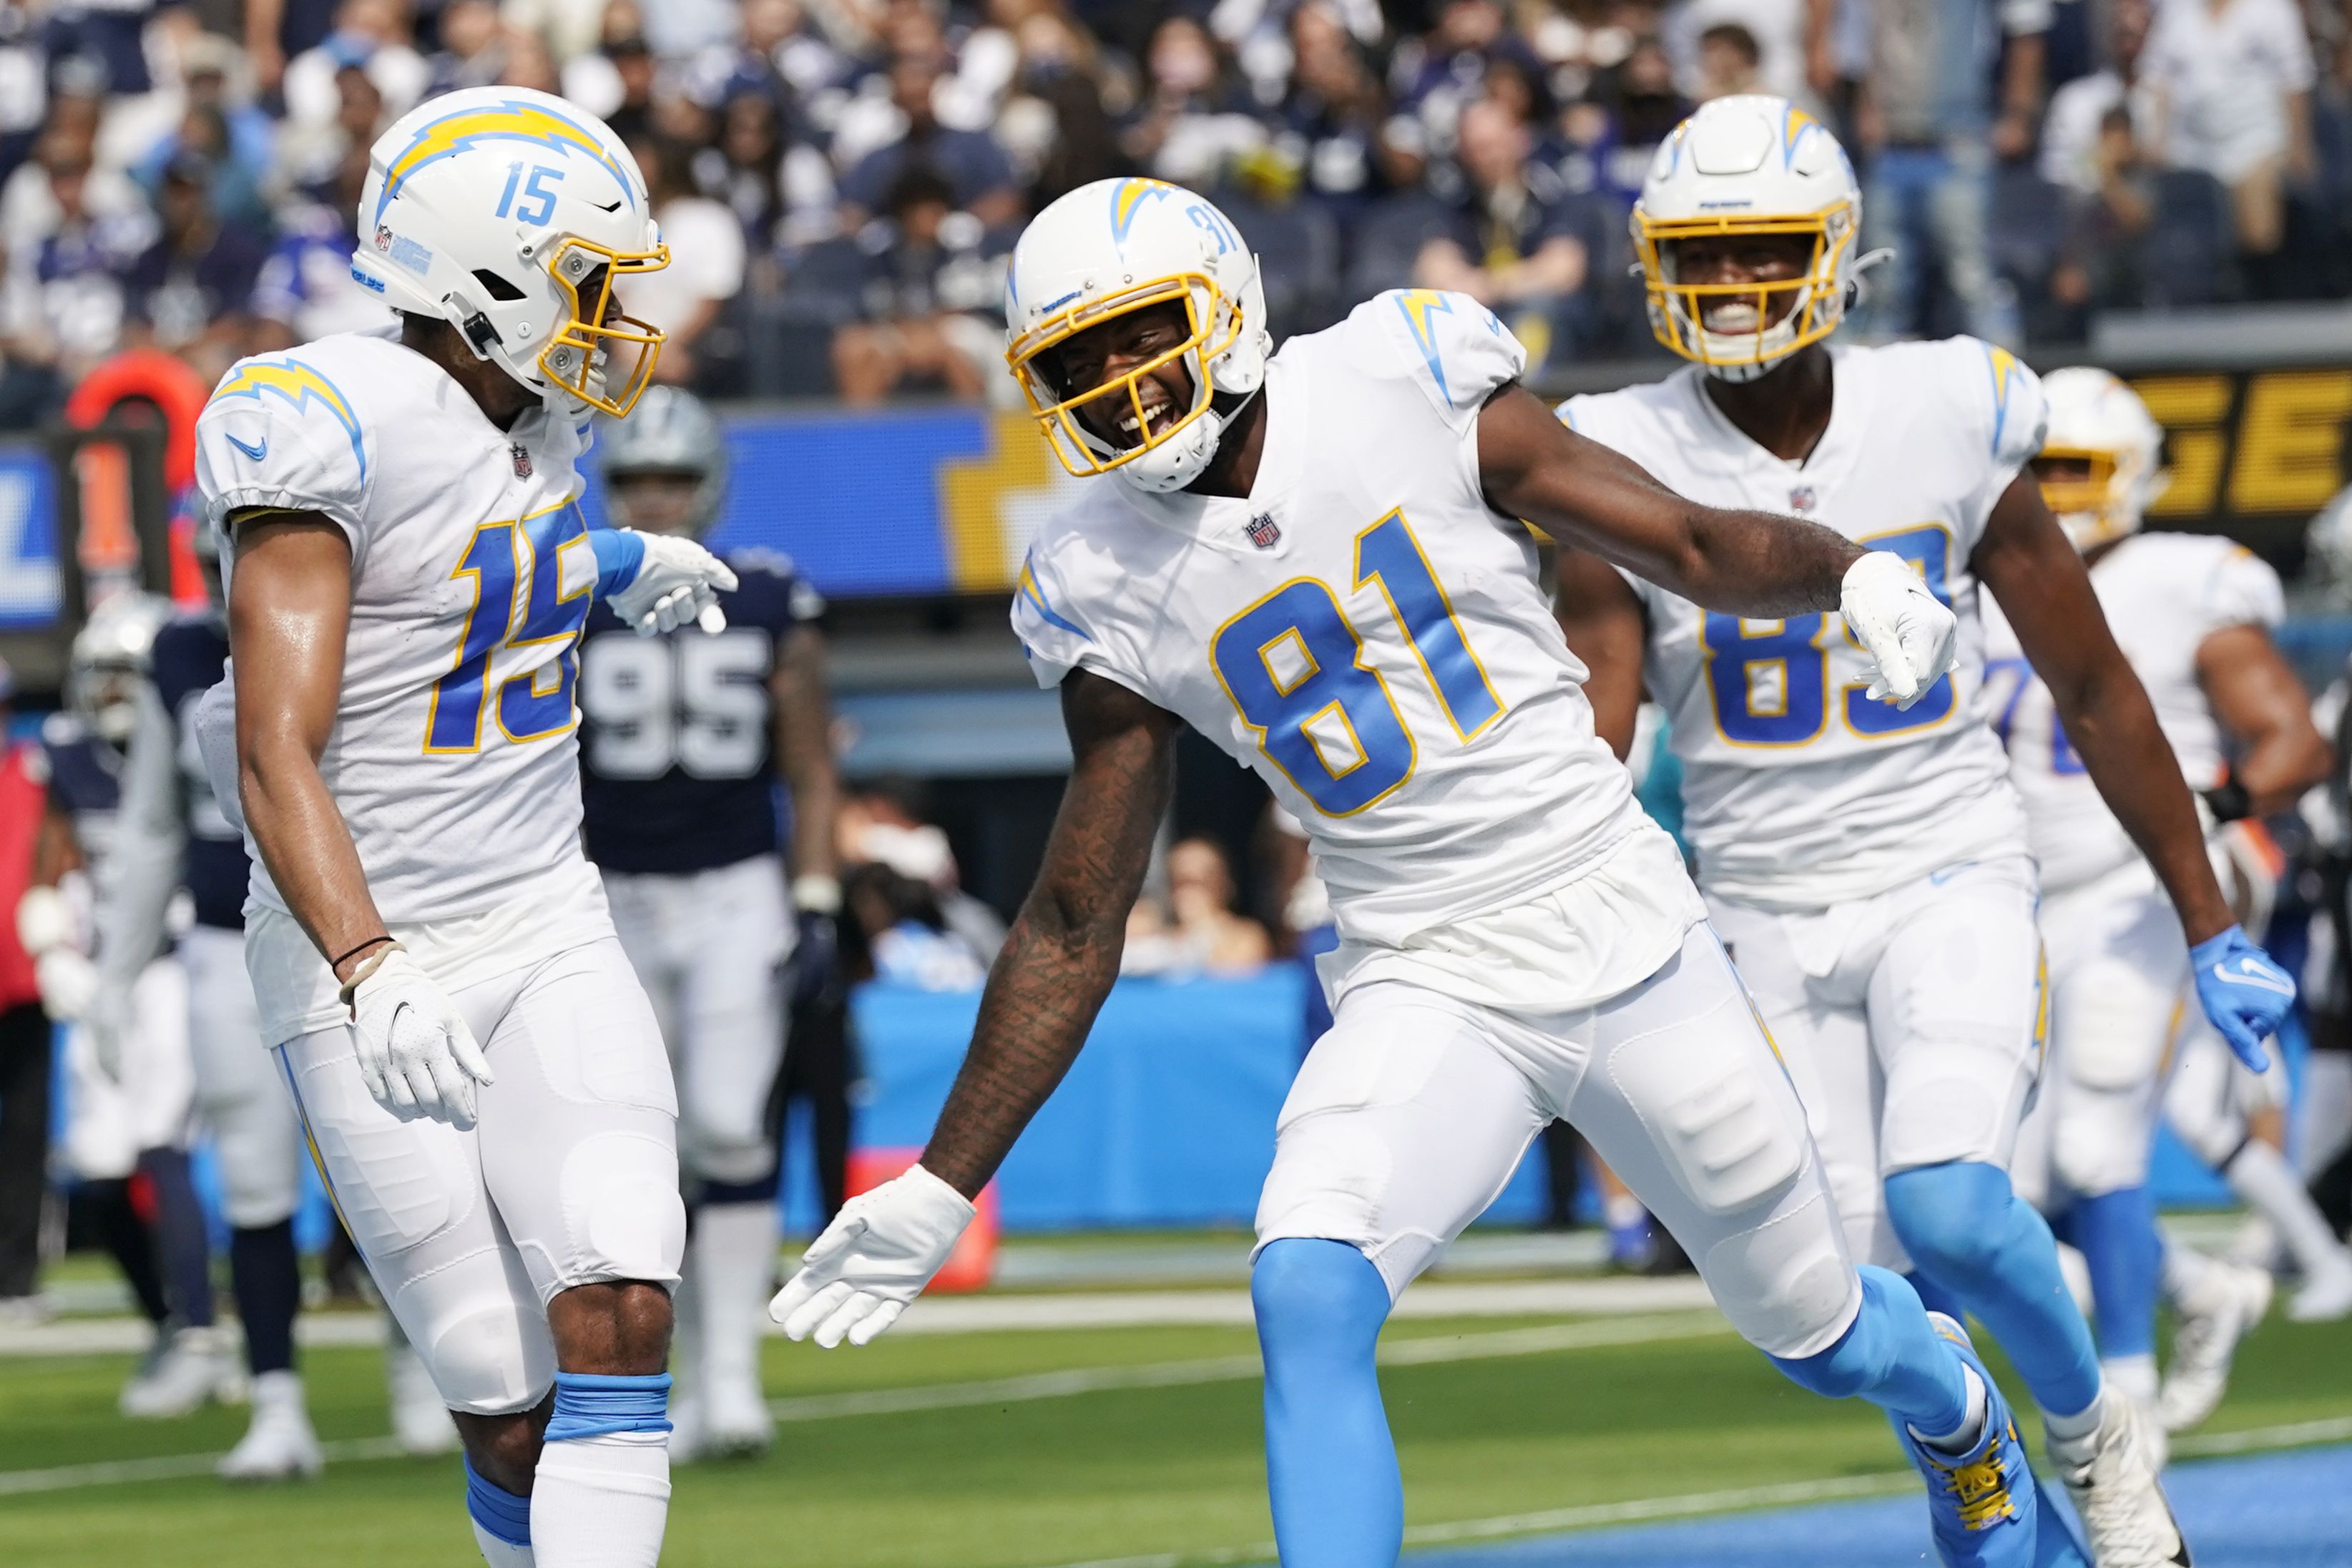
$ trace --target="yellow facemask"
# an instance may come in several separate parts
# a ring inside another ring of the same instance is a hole
[[[1076,304],[1045,318],[1012,343],[1004,357],[1047,441],[1066,470],[1078,479],[1106,473],[1169,441],[1209,412],[1212,396],[1205,366],[1231,346],[1242,329],[1239,311],[1227,310],[1225,298],[1209,275],[1195,270],[1143,282],[1102,300]],[[1040,356],[1087,331],[1137,310],[1174,300],[1184,304],[1189,330],[1183,342],[1126,372],[1067,396],[1061,396],[1036,365]],[[1193,405],[1166,428],[1154,432],[1144,416],[1141,379],[1172,362],[1188,356],[1193,382]],[[1077,411],[1099,398],[1125,396],[1135,413],[1141,438],[1136,446],[1107,454],[1100,449],[1102,438],[1079,426]],[[1221,342],[1209,342],[1221,319],[1232,322]]]
[[[589,405],[614,417],[626,416],[649,384],[667,334],[655,326],[625,315],[605,316],[620,276],[647,273],[667,267],[670,258],[666,244],[644,252],[620,252],[578,237],[565,237],[547,261],[550,274],[570,300],[570,317],[541,353],[537,363],[551,382]],[[635,351],[635,362],[617,393],[610,389],[597,358],[616,344],[632,345]],[[600,265],[606,269],[592,307],[582,297],[580,286]]]
[[[1840,267],[1857,233],[1853,204],[1843,202],[1813,214],[1770,217],[1745,212],[1679,219],[1654,220],[1637,207],[1633,216],[1633,234],[1644,280],[1649,317],[1656,341],[1681,357],[1706,365],[1728,368],[1768,364],[1831,334],[1843,316]],[[1809,267],[1800,277],[1767,283],[1682,283],[1670,279],[1671,245],[1688,238],[1767,235],[1809,235],[1814,242]],[[1754,303],[1759,321],[1770,319],[1776,303],[1793,293],[1788,312],[1772,325],[1750,333],[1711,333],[1704,326],[1707,307],[1728,300]]]

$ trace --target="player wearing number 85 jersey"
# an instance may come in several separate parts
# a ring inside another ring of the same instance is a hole
[[[840,900],[832,852],[835,800],[817,596],[781,554],[754,549],[728,555],[739,583],[719,597],[729,624],[715,637],[687,627],[653,640],[636,637],[605,606],[591,611],[582,653],[583,792],[587,853],[600,868],[620,940],[653,1002],[680,1087],[680,1155],[693,1206],[673,1364],[679,1376],[672,1450],[678,1458],[764,1447],[773,1429],[757,1371],[761,1305],[772,1288],[778,1242],[777,1146],[767,1115],[786,1043],[785,963],[799,990],[822,982]],[[729,461],[718,420],[688,393],[657,385],[626,421],[607,426],[597,444],[607,511],[617,524],[699,540],[719,521]],[[793,836],[789,904],[775,796],[779,779],[791,788]]]
[[[1945,1538],[1966,1510],[2006,1542],[2035,1539],[2035,1495],[1996,1393],[1897,1277],[1853,1268],[1797,1104],[1669,841],[1633,804],[1627,777],[1595,737],[1580,666],[1551,617],[1522,516],[1722,607],[1756,616],[1843,612],[1905,701],[1928,689],[1948,664],[1949,617],[1903,563],[1792,519],[1691,505],[1622,458],[1565,430],[1521,384],[1523,349],[1471,298],[1417,289],[1375,296],[1338,326],[1270,353],[1255,263],[1223,215],[1192,193],[1151,180],[1086,185],[1043,212],[1016,247],[1008,293],[1012,367],[1066,468],[1107,473],[1041,531],[1017,586],[1013,619],[1041,683],[1058,687],[1076,762],[1038,881],[992,971],[970,1052],[920,1165],[845,1206],[772,1307],[791,1335],[863,1343],[886,1328],[944,1259],[979,1191],[1076,1053],[1117,972],[1123,931],[1168,800],[1174,734],[1188,723],[1258,773],[1307,827],[1343,941],[1325,972],[1337,1012],[1288,1096],[1258,1215],[1254,1293],[1265,1359],[1271,1510],[1286,1564],[1354,1568],[1394,1561],[1402,1539],[1402,1489],[1381,1406],[1373,1345],[1393,1300],[1499,1190],[1530,1140],[1553,1118],[1570,1119],[1683,1243],[1734,1325],[1808,1388],[1873,1399],[1942,1446],[1919,1451]]]
[[[1563,552],[1560,596],[1570,645],[1588,661],[1601,731],[1622,753],[1644,683],[1670,712],[1702,890],[1803,1097],[1854,1252],[1878,1264],[1916,1268],[1922,1292],[1965,1308],[1997,1333],[2036,1397],[2101,1568],[2159,1568],[2189,1560],[2155,1479],[2150,1443],[2127,1399],[2104,1397],[2089,1332],[2062,1283],[2048,1227],[2011,1189],[2006,1171],[2038,1070],[2047,1009],[2025,819],[1990,722],[1978,597],[1989,588],[2008,610],[2109,805],[2165,880],[2193,942],[2275,974],[2236,928],[2205,858],[2193,805],[2144,690],[2113,640],[2076,553],[2023,469],[2043,441],[2040,384],[2003,349],[1969,339],[1857,349],[1826,342],[1852,300],[1860,196],[1844,153],[1826,129],[1781,99],[1738,96],[1708,103],[1660,147],[1632,218],[1658,337],[1695,364],[1660,383],[1564,404],[1562,420],[1717,506],[1790,506],[1850,538],[1901,553],[1960,618],[1959,660],[1908,710],[1877,701],[1861,682],[1861,651],[1823,617],[1741,618],[1578,551]],[[2250,986],[2208,1002],[2251,1051],[2284,1010],[2283,996]]]
[[[254,864],[245,951],[262,1024],[333,1197],[381,1292],[458,1420],[477,1542],[494,1568],[649,1568],[659,1553],[667,1500],[666,1353],[683,1238],[672,1080],[650,1006],[614,936],[597,876],[580,850],[575,696],[577,637],[596,598],[647,636],[705,615],[733,574],[690,541],[585,528],[576,500],[586,411],[625,412],[643,387],[660,338],[616,313],[613,278],[666,264],[642,175],[609,128],[545,93],[484,88],[439,97],[394,123],[372,148],[354,271],[399,311],[386,334],[347,334],[234,366],[196,421],[198,485],[207,523],[226,532],[231,674],[198,705],[196,730],[217,798],[238,803]]]

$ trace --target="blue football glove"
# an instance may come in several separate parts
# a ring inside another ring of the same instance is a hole
[[[823,999],[834,986],[839,972],[838,928],[835,915],[804,909],[797,914],[798,937],[793,959],[793,999],[796,1006],[811,1005]]]
[[[2265,1071],[2269,1059],[2262,1042],[2277,1030],[2295,999],[2296,986],[2292,978],[2235,925],[2192,948],[2190,955],[2197,991],[2206,1015],[2241,1060],[2252,1071]]]

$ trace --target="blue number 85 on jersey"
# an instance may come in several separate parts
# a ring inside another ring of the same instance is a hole
[[[1805,744],[1822,733],[1830,712],[1829,638],[1838,628],[1822,613],[1774,622],[1748,622],[1729,614],[1707,612],[1703,618],[1701,650],[1717,728],[1727,741],[1739,746],[1784,748]],[[1849,682],[1839,690],[1845,726],[1857,736],[1874,738],[1927,728],[1950,716],[1957,703],[1951,676],[1948,672],[1907,710],[1866,697],[1864,682]],[[1931,524],[1856,542],[1898,554],[1919,569],[1936,599],[1948,606],[1949,535],[1942,526]]]
[[[1211,663],[1240,715],[1258,735],[1260,749],[1319,811],[1331,817],[1354,815],[1389,795],[1412,775],[1418,750],[1383,677],[1363,659],[1363,640],[1328,584],[1315,578],[1286,582],[1225,623],[1212,638]],[[1376,583],[1459,739],[1467,742],[1498,720],[1505,710],[1402,510],[1394,510],[1356,536],[1354,587]]]

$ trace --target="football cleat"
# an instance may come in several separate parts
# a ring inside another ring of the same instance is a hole
[[[773,1441],[774,1422],[758,1385],[736,1380],[713,1380],[709,1384],[702,1403],[700,1456],[707,1458],[749,1457],[763,1453]]]
[[[2048,1439],[2047,1449],[2082,1522],[2095,1568],[2190,1568],[2190,1552],[2158,1480],[2153,1456],[2134,1402],[2107,1391],[2101,1394],[2101,1420],[2095,1431],[2076,1440]]]
[[[2172,1342],[2172,1354],[2157,1405],[2161,1426],[2169,1432],[2182,1432],[2203,1423],[2218,1406],[2226,1390],[2234,1352],[2241,1340],[2261,1321],[2272,1300],[2273,1279],[2267,1269],[2218,1260],[2175,1302],[2179,1317]]]
[[[1908,1454],[1927,1482],[1932,1533],[1943,1568],[2039,1568],[2047,1563],[2080,1563],[2080,1557],[2040,1551],[2042,1530],[2039,1490],[2008,1406],[1960,1325],[1940,1313],[1928,1314],[1938,1333],[1956,1346],[1984,1384],[1988,1402],[1984,1430],[1972,1448],[1958,1454],[1947,1453],[1922,1441],[1897,1417],[1893,1423]]]
[[[216,1328],[184,1327],[160,1331],[155,1343],[119,1394],[119,1412],[129,1419],[169,1419],[187,1415],[208,1403],[240,1403],[245,1395],[244,1377]]]
[[[323,1470],[323,1455],[308,1415],[300,1379],[289,1370],[262,1373],[253,1381],[251,1422],[244,1438],[218,1463],[215,1473],[231,1481],[273,1481],[313,1479]]]
[[[2352,1314],[2352,1260],[2338,1251],[2335,1263],[2325,1268],[2311,1270],[2290,1301],[2285,1313],[2290,1321],[2302,1323],[2336,1321]]]

